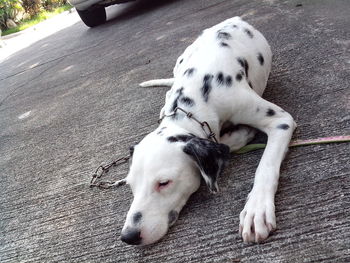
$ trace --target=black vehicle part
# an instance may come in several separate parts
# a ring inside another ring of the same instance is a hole
[[[106,22],[106,14],[105,7],[103,6],[97,6],[97,5],[85,10],[77,10],[78,13],[82,21],[89,27],[94,27],[102,24]]]

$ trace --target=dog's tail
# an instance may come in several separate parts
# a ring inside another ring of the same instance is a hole
[[[158,79],[146,81],[139,84],[142,87],[158,87],[165,86],[170,87],[172,86],[174,82],[174,78],[169,78],[167,79]]]

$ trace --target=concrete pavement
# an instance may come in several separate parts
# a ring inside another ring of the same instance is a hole
[[[236,262],[350,262],[350,224],[348,218],[350,211],[350,181],[349,144],[318,145],[291,149],[282,165],[280,183],[276,198],[277,231],[262,245],[245,245],[238,234],[239,212],[252,185],[254,173],[262,153],[258,151],[238,156],[234,155],[219,183],[221,192],[213,197],[203,185],[190,199],[176,223],[159,243],[143,248],[127,246],[118,239],[132,198],[129,187],[102,191],[88,188],[91,173],[101,161],[109,161],[127,152],[129,146],[157,127],[157,117],[164,100],[166,88],[140,89],[137,84],[148,79],[171,76],[175,60],[203,29],[235,15],[242,16],[261,31],[269,41],[274,54],[273,67],[265,97],[290,112],[299,124],[294,138],[303,139],[350,134],[349,48],[350,2],[345,0],[254,1],[234,0],[211,1],[199,0],[158,1],[144,0],[108,8],[109,21],[100,27],[88,29],[80,20],[8,56],[0,65],[0,262]],[[121,178],[128,168],[124,167],[109,173],[110,178]]]

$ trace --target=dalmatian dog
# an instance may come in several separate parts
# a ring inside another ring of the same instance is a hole
[[[267,145],[255,174],[254,184],[240,217],[239,232],[245,242],[262,242],[276,227],[274,197],[277,189],[280,166],[287,150],[291,137],[296,125],[291,115],[278,106],[261,98],[267,82],[271,66],[272,54],[267,41],[261,33],[239,17],[233,17],[205,30],[184,52],[177,60],[174,70],[174,78],[147,81],[139,85],[144,87],[155,86],[172,86],[166,94],[165,104],[160,114],[162,120],[158,128],[146,136],[142,141],[132,148],[132,158],[128,175],[124,180],[131,187],[134,198],[121,233],[121,240],[131,245],[145,245],[153,243],[162,238],[176,221],[181,210],[190,196],[198,189],[202,177],[212,193],[218,191],[217,181],[231,152],[241,148],[254,137],[257,128],[268,135]],[[176,110],[179,106],[199,120],[207,122],[218,138],[218,143],[208,139],[207,134],[202,127],[182,111]]]

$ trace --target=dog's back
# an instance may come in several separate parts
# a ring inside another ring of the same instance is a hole
[[[248,83],[255,92],[261,96],[263,94],[271,67],[272,53],[265,37],[257,30],[239,17],[233,17],[203,31],[202,33],[193,44],[186,48],[184,52],[177,60],[174,70],[174,74],[175,80],[180,78],[189,69],[194,68],[198,71],[204,73],[221,72],[225,75],[232,76],[232,82],[238,82],[246,79]],[[221,74],[218,81],[221,82]]]

